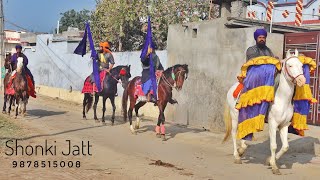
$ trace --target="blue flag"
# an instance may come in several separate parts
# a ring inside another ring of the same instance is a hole
[[[86,23],[85,32],[83,38],[77,47],[74,52],[75,54],[82,55],[82,57],[86,54],[87,38],[89,39],[90,48],[91,52],[91,57],[93,61],[93,72],[95,83],[99,92],[102,90],[100,80],[99,71],[98,60],[98,56],[94,47],[94,43],[93,41],[89,23],[88,22]]]
[[[145,59],[146,55],[147,57],[148,51],[150,54],[149,58],[150,66],[150,76],[152,83],[153,90],[154,96],[154,97],[157,101],[157,85],[155,71],[154,67],[154,63],[152,59],[152,53],[151,53],[154,48],[154,44],[152,40],[152,35],[151,24],[150,17],[148,17],[148,24],[147,33],[143,49],[142,50],[140,57],[141,59]]]

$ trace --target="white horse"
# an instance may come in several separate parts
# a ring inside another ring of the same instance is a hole
[[[287,134],[288,136],[288,127],[292,118],[294,109],[291,102],[294,93],[295,85],[302,86],[306,83],[306,79],[303,74],[303,64],[299,61],[298,56],[298,52],[296,48],[295,54],[291,54],[289,49],[286,55],[286,59],[282,60],[282,70],[281,70],[279,86],[275,93],[275,97],[273,103],[270,104],[268,119],[270,140],[270,144],[271,156],[267,159],[266,163],[272,167],[272,172],[279,175],[281,174],[276,164],[276,160],[277,160],[289,149]],[[227,94],[227,105],[225,109],[225,114],[226,134],[224,140],[225,141],[228,139],[232,130],[232,136],[234,149],[234,153],[235,163],[241,164],[241,157],[246,149],[247,145],[245,140],[241,140],[241,144],[239,149],[237,148],[236,137],[238,125],[238,119],[239,111],[235,108],[236,104],[236,100],[233,96],[233,93],[239,83],[235,83],[229,90]],[[276,154],[275,152],[277,148],[276,137],[276,132],[278,128],[279,130],[282,143],[282,147],[280,151]]]

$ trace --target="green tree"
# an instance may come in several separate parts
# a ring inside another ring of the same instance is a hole
[[[112,50],[117,51],[128,51],[141,50],[144,41],[145,35],[147,16],[151,15],[153,33],[155,44],[157,45],[157,49],[166,49],[166,44],[168,32],[168,28],[170,24],[184,23],[198,21],[207,20],[209,15],[210,1],[206,0],[129,0],[97,0],[97,7],[92,17],[92,28],[94,39],[100,41],[109,41],[112,45]]]
[[[73,9],[60,14],[63,16],[61,17],[60,22],[59,32],[67,31],[68,27],[75,27],[81,29],[79,30],[84,30],[85,26],[85,22],[91,19],[91,13],[90,11],[85,9],[78,12]]]

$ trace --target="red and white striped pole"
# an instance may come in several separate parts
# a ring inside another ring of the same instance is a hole
[[[296,5],[296,10],[295,25],[297,26],[301,26],[302,20],[302,14],[303,4],[303,0],[297,0]]]
[[[267,16],[266,20],[267,18],[267,22],[271,22],[272,19],[273,9],[274,8],[273,1],[271,0],[268,1],[267,12]]]

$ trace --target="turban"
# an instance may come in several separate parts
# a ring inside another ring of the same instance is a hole
[[[22,46],[20,45],[16,45],[15,48],[18,49],[22,49]]]
[[[254,39],[257,40],[257,38],[261,35],[265,36],[266,37],[267,37],[267,33],[265,29],[257,29],[254,33]]]

